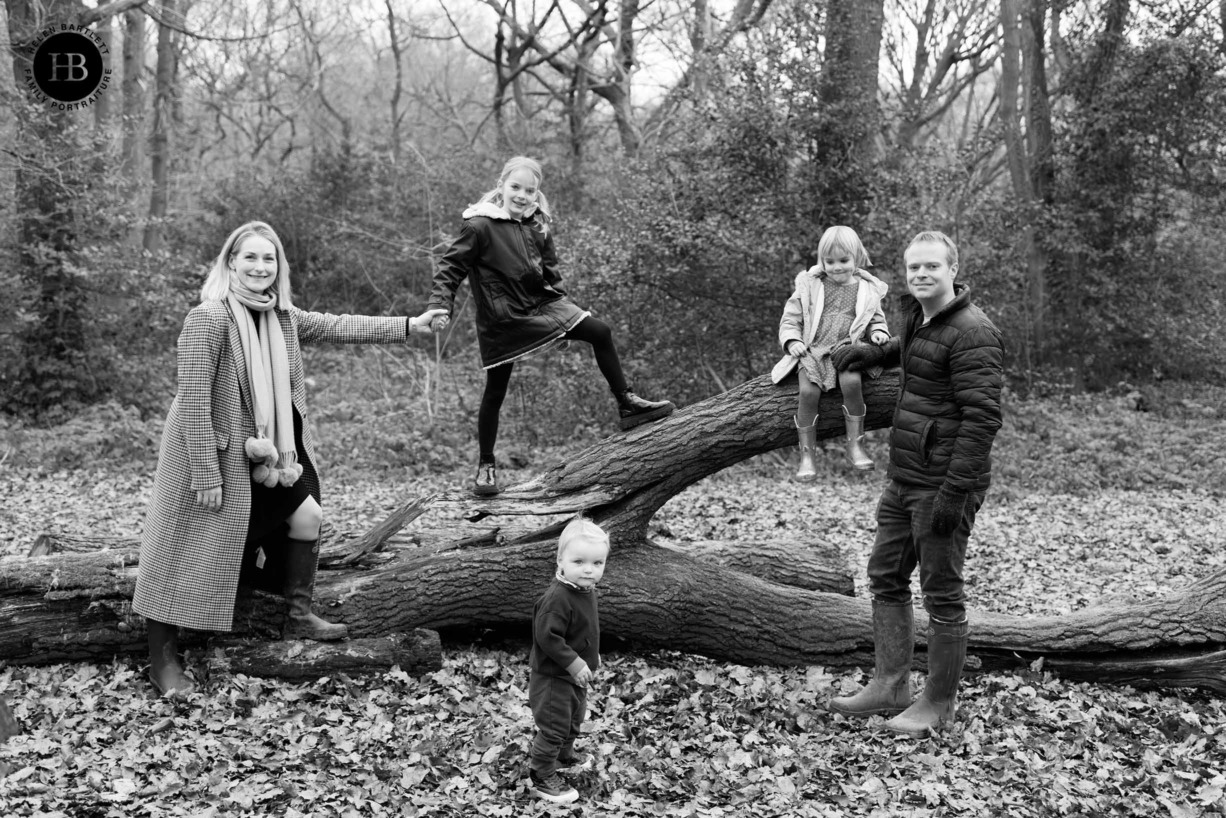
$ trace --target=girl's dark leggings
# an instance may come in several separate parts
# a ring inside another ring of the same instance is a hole
[[[486,382],[478,412],[478,441],[481,462],[492,462],[494,458],[494,449],[498,432],[500,410],[506,395],[514,363],[508,363],[486,370]],[[565,334],[565,339],[586,342],[592,345],[598,367],[614,393],[626,391],[627,386],[611,331],[607,324],[596,318],[589,316]]]

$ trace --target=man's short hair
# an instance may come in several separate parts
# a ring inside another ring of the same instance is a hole
[[[958,263],[958,250],[956,245],[950,237],[941,231],[930,230],[919,232],[909,243],[908,248],[918,243],[937,243],[945,246],[947,254],[947,263],[952,267]]]

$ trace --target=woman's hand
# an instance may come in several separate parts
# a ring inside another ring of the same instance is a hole
[[[222,506],[223,495],[222,486],[209,489],[196,491],[196,503],[207,511],[219,511]]]
[[[882,330],[874,330],[870,337],[870,341],[874,344],[880,346],[886,344],[889,340],[890,337],[888,333]]]
[[[448,310],[437,308],[428,310],[419,316],[409,318],[409,333],[427,334],[441,332],[447,325],[449,321]]]
[[[800,341],[793,339],[787,343],[787,353],[795,358],[799,358],[807,353],[807,347]]]

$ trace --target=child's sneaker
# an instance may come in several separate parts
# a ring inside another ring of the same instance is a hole
[[[530,771],[530,785],[529,790],[531,794],[538,798],[559,804],[567,804],[575,801],[579,798],[577,790],[565,783],[556,771],[543,778],[539,777],[535,771]]]
[[[576,768],[583,771],[587,771],[592,769],[594,765],[594,757],[589,753],[578,751],[574,751],[566,755],[559,755],[558,760],[559,768]]]

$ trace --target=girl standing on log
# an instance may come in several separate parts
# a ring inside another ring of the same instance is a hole
[[[846,458],[855,469],[872,469],[874,464],[862,447],[865,413],[861,372],[838,371],[830,357],[834,349],[866,338],[876,345],[886,344],[890,337],[881,305],[888,286],[863,269],[872,265],[857,233],[851,227],[835,226],[826,230],[819,241],[818,264],[796,276],[794,291],[786,303],[779,327],[779,340],[785,354],[772,370],[772,382],[779,383],[796,368],[799,382],[798,410],[794,420],[799,436],[800,462],[794,480],[809,483],[815,478],[816,425],[821,394],[838,386],[844,399],[843,411],[846,431]],[[880,366],[865,371],[866,377],[875,378],[881,373]]]
[[[268,576],[278,576],[290,609],[284,637],[332,640],[346,637],[346,626],[326,622],[311,612],[322,513],[314,441],[306,405],[301,343],[402,343],[412,331],[426,335],[431,314],[412,319],[323,314],[300,310],[292,305],[288,265],[280,239],[268,224],[253,221],[236,229],[225,242],[203,286],[201,303],[188,313],[178,344],[178,387],[164,427],[153,493],[144,525],[133,610],[147,618],[151,682],[160,694],[185,695],[194,689],[177,657],[177,628],[231,631],[237,586],[247,550],[271,537],[279,547],[264,546],[253,560]]]
[[[479,349],[486,380],[478,415],[478,466],[472,491],[481,497],[499,493],[494,452],[501,408],[515,362],[570,339],[592,344],[598,367],[616,398],[622,430],[669,415],[675,408],[669,401],[647,401],[635,395],[626,381],[609,326],[572,302],[562,289],[550,223],[553,218],[546,198],[541,190],[542,170],[537,160],[520,156],[510,159],[503,168],[496,187],[463,212],[461,233],[444,254],[435,275],[429,308],[445,313],[430,320],[430,328],[438,333],[447,326],[456,291],[465,278],[469,279],[475,305]]]

